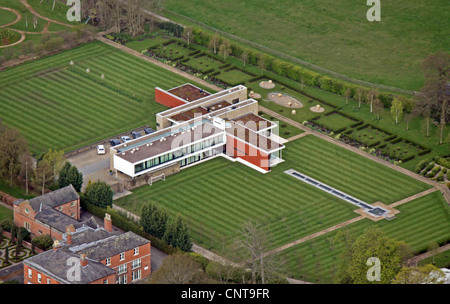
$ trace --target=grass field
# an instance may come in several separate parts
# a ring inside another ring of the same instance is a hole
[[[325,115],[315,121],[322,125],[323,125],[332,130],[337,130],[345,128],[349,128],[349,127],[357,122],[358,121],[356,121],[344,116],[337,112],[336,112],[329,115]]]
[[[264,175],[239,163],[234,163],[220,158],[197,165],[168,178],[165,182],[160,182],[134,190],[132,195],[116,201],[114,203],[139,215],[144,203],[153,202],[166,209],[173,217],[179,212],[185,219],[192,232],[194,242],[221,253],[237,236],[236,232],[242,224],[250,219],[262,223],[267,230],[272,249],[337,224],[357,216],[352,205],[325,193],[284,173],[289,168],[296,169],[370,203],[378,201],[390,203],[404,198],[428,188],[428,186],[401,174],[313,136],[307,136],[287,144],[283,157],[286,161],[276,167],[268,174]]]
[[[131,55],[99,42],[95,42],[59,54],[4,71],[0,73],[0,116],[8,126],[17,128],[26,137],[33,153],[38,154],[45,152],[48,148],[69,150],[145,125],[155,126],[155,114],[166,108],[154,101],[154,87],[158,86],[167,89],[189,82],[184,78]],[[72,59],[76,63],[73,67],[69,64]],[[88,67],[91,71],[89,75],[85,72]],[[105,80],[100,78],[101,74],[105,74]],[[129,98],[135,94],[136,99]]]
[[[446,250],[446,251],[440,253],[434,256],[434,264],[436,267],[443,268],[447,267],[447,269],[450,265],[450,250]],[[425,259],[418,262],[419,265],[422,265],[433,264],[433,257],[429,257]]]
[[[366,17],[369,8],[364,1],[342,0],[344,1],[271,0],[262,2],[255,0],[244,1],[232,0],[218,3],[204,0],[193,0],[186,6],[182,0],[168,0],[165,5],[168,10],[165,15],[183,24],[190,21],[169,12],[173,11],[202,22],[208,25],[243,38],[350,77],[407,89],[418,90],[422,85],[423,79],[420,64],[427,55],[440,49],[450,51],[450,40],[447,30],[450,26],[450,3],[445,0],[426,2],[415,0],[404,2],[395,1],[381,2],[381,22],[369,22]]]
[[[11,22],[15,21],[17,17],[16,16],[14,13],[6,10],[0,9],[0,26],[11,23]],[[5,6],[1,3],[0,1],[0,6]]]
[[[356,236],[360,234],[367,228],[372,225],[378,225],[383,229],[386,235],[399,241],[404,241],[416,251],[426,250],[429,242],[443,242],[450,239],[450,210],[439,191],[437,191],[397,207],[400,212],[395,220],[374,222],[367,219],[362,220],[340,229],[345,230]],[[338,268],[340,261],[339,254],[343,251],[344,247],[341,243],[333,241],[338,231],[334,231],[287,249],[277,254],[277,258],[286,262],[286,268],[290,270],[287,274],[310,282],[333,283],[333,277]]]
[[[5,219],[13,219],[13,212],[12,210],[1,205],[0,206],[0,223]]]

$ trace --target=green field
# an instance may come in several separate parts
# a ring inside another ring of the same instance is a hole
[[[11,23],[11,22],[15,21],[17,17],[16,16],[14,13],[6,10],[0,9],[0,26]],[[0,1],[0,6],[3,6],[1,2]]]
[[[430,2],[415,0],[404,2],[395,1],[381,2],[381,22],[369,22],[365,16],[369,8],[364,1],[345,0],[341,1],[323,0],[319,1],[295,0],[243,1],[233,0],[221,2],[214,2],[202,0],[193,0],[186,6],[182,0],[168,0],[165,5],[167,10],[164,15],[182,23],[189,24],[189,20],[170,12],[175,12],[194,19],[218,29],[350,77],[363,80],[416,91],[421,88],[423,81],[420,63],[431,53],[439,49],[450,51],[450,39],[447,30],[450,26],[450,2],[446,0],[438,0]]]
[[[378,225],[383,229],[386,235],[399,241],[404,241],[413,248],[416,252],[426,250],[429,242],[435,242],[439,243],[450,239],[450,209],[443,198],[439,191],[437,191],[397,207],[400,212],[395,220],[389,221],[383,220],[378,222],[374,222],[368,219],[362,220],[340,229],[348,231],[356,236],[360,234],[368,227],[372,225]],[[337,231],[334,231],[323,235],[285,250],[277,254],[277,258],[286,262],[286,267],[289,271],[288,275],[292,275],[296,278],[302,279],[310,282],[333,283],[333,275],[337,270],[340,262],[339,255],[345,247],[340,243],[333,242]]]
[[[13,219],[13,212],[12,210],[1,205],[0,206],[0,223],[5,219]]]
[[[264,175],[244,165],[219,158],[195,166],[170,177],[164,182],[160,182],[134,190],[133,194],[114,202],[118,205],[139,215],[142,207],[147,202],[153,202],[166,209],[174,217],[178,212],[184,217],[193,234],[194,242],[221,253],[237,237],[236,232],[243,223],[251,219],[262,223],[267,230],[272,249],[337,224],[357,216],[353,211],[356,207],[283,173],[286,169],[294,168],[369,203],[380,201],[388,204],[427,189],[429,186],[313,136],[310,135],[287,144],[283,157],[286,161],[276,167],[268,174]]]
[[[197,57],[196,56],[192,57],[187,61],[182,63],[183,64],[196,70],[202,73],[212,70],[216,71],[221,66],[225,64],[221,62],[210,57],[206,55],[203,56]]]
[[[340,114],[339,112],[336,112],[329,115],[325,115],[314,122],[316,122],[327,127],[328,128],[332,130],[337,130],[341,129],[348,128],[352,125],[358,122],[357,120],[353,120]]]
[[[154,101],[154,86],[168,89],[189,82],[184,78],[98,41],[59,54],[4,71],[0,73],[0,116],[8,126],[17,128],[26,137],[33,153],[38,154],[45,152],[48,148],[70,150],[145,125],[155,127],[155,114],[166,108]],[[75,65],[71,66],[69,61],[74,61]],[[105,74],[105,79],[101,79],[101,74]],[[92,71],[86,74],[88,68]]]

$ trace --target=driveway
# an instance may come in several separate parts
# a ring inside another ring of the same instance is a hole
[[[79,171],[83,174],[83,181],[82,192],[90,180],[94,181],[98,180],[102,180],[109,184],[114,184],[118,182],[110,173],[110,154],[109,145],[105,145],[106,154],[102,155],[98,155],[97,152],[96,147],[69,157],[67,160],[73,165],[77,167]]]

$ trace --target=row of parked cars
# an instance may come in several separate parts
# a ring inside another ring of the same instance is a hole
[[[125,143],[132,140],[133,139],[136,139],[142,136],[141,132],[137,131],[133,131],[131,134],[131,138],[128,136],[123,136],[120,138],[122,141],[122,142],[118,139],[111,139],[110,142],[111,146],[115,146],[121,144],[121,143]],[[150,134],[154,132],[155,131],[151,128],[145,128],[144,131],[145,134]]]

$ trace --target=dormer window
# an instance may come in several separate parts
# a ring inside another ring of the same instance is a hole
[[[123,252],[124,253],[120,253],[120,261],[123,261],[125,258],[125,253]]]

